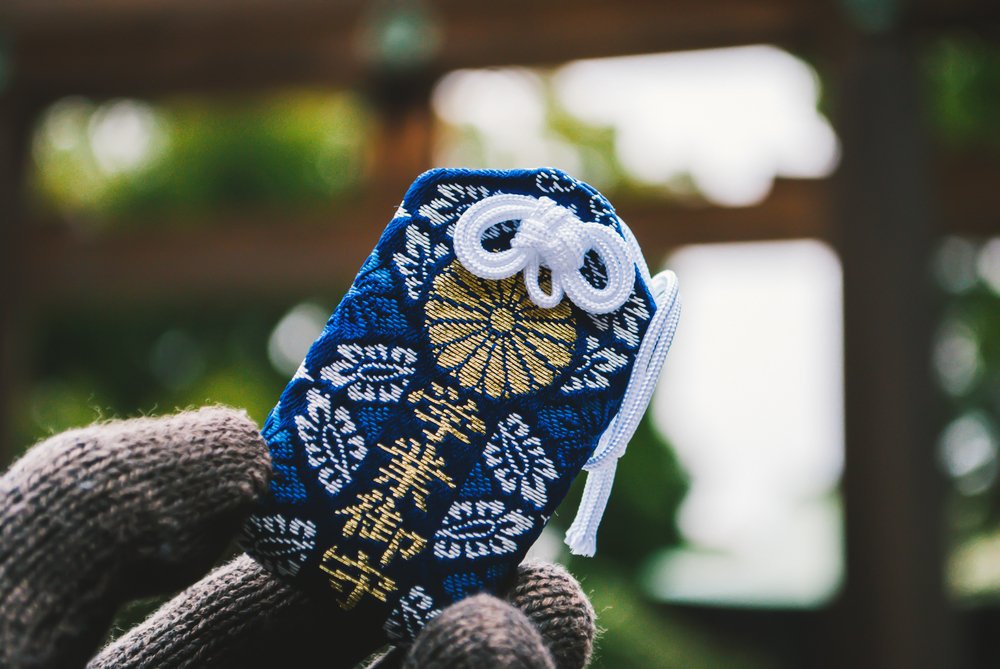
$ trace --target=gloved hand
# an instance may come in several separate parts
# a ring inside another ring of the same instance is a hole
[[[363,659],[342,650],[351,640],[338,639],[336,627],[326,624],[330,603],[315,600],[273,577],[243,554],[189,586],[145,621],[94,655],[120,605],[135,598],[177,590],[204,574],[230,544],[257,497],[266,490],[270,468],[267,447],[253,422],[243,412],[216,407],[159,418],[144,418],[100,424],[56,435],[35,446],[0,479],[0,667],[221,667],[292,666],[322,658],[324,667],[351,667]],[[524,563],[506,600],[480,594],[450,606],[428,625],[410,648],[394,650],[374,662],[380,669],[449,667],[578,668],[588,664],[594,633],[594,611],[577,583],[562,567],[541,563]]]

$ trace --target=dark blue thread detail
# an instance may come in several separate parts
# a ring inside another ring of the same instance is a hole
[[[368,444],[373,444],[377,442],[385,422],[391,414],[390,408],[383,406],[367,406],[360,408],[357,412],[357,419]]]
[[[273,472],[269,486],[271,493],[276,501],[291,504],[300,504],[306,500],[306,490],[298,475],[298,471],[293,462],[295,452],[293,443],[287,430],[276,429],[278,424],[273,411],[268,420],[263,433],[267,441],[272,460],[272,466]]]
[[[292,465],[288,464],[274,463],[270,489],[276,501],[296,504],[306,501],[306,488],[298,478],[297,469]]]
[[[481,461],[473,468],[459,493],[460,499],[481,499],[488,498],[492,493],[492,484],[489,474],[485,472]]]
[[[367,336],[391,336],[407,330],[407,323],[394,296],[394,287],[391,274],[386,268],[379,269],[371,264],[372,259],[377,259],[377,255],[373,254],[363,268],[363,274],[359,276],[339,307],[331,318],[327,328],[350,340],[362,339]]]
[[[506,564],[502,564],[498,565],[492,565],[486,568],[485,573],[485,578],[488,583],[494,586],[501,584],[506,580],[510,573],[511,567]]]
[[[445,577],[443,585],[445,592],[450,596],[453,601],[459,600],[469,595],[474,594],[482,590],[483,584],[479,577],[475,573],[465,572],[450,575]]]

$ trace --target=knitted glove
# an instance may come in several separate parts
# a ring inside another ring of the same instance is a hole
[[[243,413],[223,408],[208,408],[167,417],[113,422],[62,433],[36,445],[0,479],[0,668],[83,666],[101,643],[116,610],[130,599],[176,590],[204,574],[230,544],[257,497],[265,491],[270,469],[266,446],[253,422]],[[144,622],[91,658],[89,667],[289,666],[323,657],[325,666],[353,666],[362,659],[338,648],[338,628],[328,624],[327,606],[274,578],[246,556],[239,556],[187,588]],[[450,667],[582,668],[589,659],[594,631],[594,612],[576,581],[562,567],[528,562],[522,565],[507,602],[488,595],[473,596],[448,608],[420,634],[411,648],[395,650],[375,663],[380,669]],[[353,639],[344,639],[343,647],[369,647]]]

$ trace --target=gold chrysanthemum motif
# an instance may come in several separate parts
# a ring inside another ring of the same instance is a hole
[[[471,274],[459,261],[453,261],[434,281],[425,309],[429,335],[439,366],[449,371],[463,387],[472,388],[493,398],[505,398],[548,386],[570,362],[576,334],[572,311],[566,300],[551,309],[543,309],[531,302],[519,274],[500,281],[483,279]]]

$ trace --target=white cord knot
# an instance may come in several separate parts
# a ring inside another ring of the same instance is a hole
[[[470,272],[483,278],[500,280],[522,271],[528,295],[534,303],[543,308],[554,308],[566,295],[580,308],[595,314],[607,313],[620,307],[632,292],[635,278],[635,259],[627,242],[612,228],[597,223],[581,221],[572,211],[548,198],[511,194],[497,194],[483,199],[466,209],[456,224],[454,234],[456,256]],[[490,227],[506,221],[521,221],[508,250],[492,252],[482,246],[483,235]],[[606,268],[607,284],[598,289],[581,274],[586,255],[593,250]],[[543,265],[550,270],[552,288],[546,293],[539,284],[540,270]]]
[[[535,211],[521,222],[518,232],[512,241],[511,246],[522,250],[527,254],[537,254],[551,270],[564,274],[578,270],[583,266],[585,255],[590,248],[575,226],[573,220],[564,216],[567,211],[550,199],[542,197]]]

